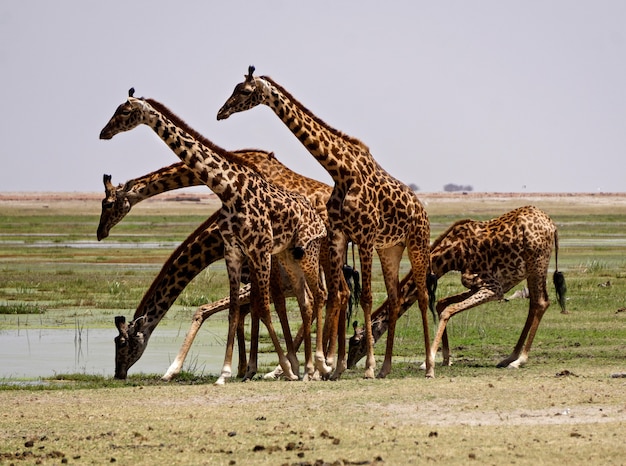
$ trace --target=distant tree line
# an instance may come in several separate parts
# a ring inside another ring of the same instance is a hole
[[[469,192],[473,191],[473,187],[470,185],[458,185],[453,183],[449,183],[445,185],[444,186],[444,191],[447,192],[456,192],[460,191]]]
[[[458,185],[453,183],[449,183],[443,186],[444,192],[457,192],[461,191],[465,192],[469,192],[473,191],[473,187],[470,185]],[[407,184],[412,191],[416,192],[420,190],[419,186],[414,183]]]

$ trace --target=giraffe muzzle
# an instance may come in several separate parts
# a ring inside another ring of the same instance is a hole
[[[99,139],[105,140],[109,140],[112,139],[113,135],[110,131],[108,131],[106,127],[100,132]]]

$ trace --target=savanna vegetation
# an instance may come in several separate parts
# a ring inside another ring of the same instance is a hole
[[[503,464],[583,463],[623,464],[626,457],[623,437],[626,432],[626,247],[626,196],[491,196],[476,194],[421,195],[430,217],[433,238],[459,218],[488,219],[527,203],[543,208],[558,223],[560,238],[559,267],[567,278],[569,315],[560,314],[550,282],[552,304],[541,324],[527,365],[519,370],[495,369],[497,362],[510,353],[526,318],[528,301],[521,299],[485,305],[453,317],[448,326],[454,364],[450,367],[436,366],[436,379],[427,381],[419,370],[423,349],[419,314],[412,309],[399,321],[392,374],[385,380],[363,381],[361,368],[346,372],[339,382],[289,383],[281,381],[230,382],[224,387],[213,387],[216,374],[188,370],[174,383],[159,382],[160,374],[132,374],[126,383],[93,373],[59,374],[52,380],[22,381],[0,380],[0,464],[97,464],[113,462],[142,464],[387,464],[457,463]],[[98,195],[73,201],[63,198],[13,201],[0,195],[0,349],[3,331],[19,325],[74,327],[77,317],[84,326],[112,327],[115,314],[131,315],[171,250],[217,207],[204,196],[201,202],[147,201],[137,206],[106,240],[115,247],[100,248],[95,239],[100,207]],[[183,293],[161,325],[187,325],[196,306],[227,296],[227,280],[223,264],[215,264],[197,277]],[[459,276],[451,273],[439,282],[439,297],[461,291]],[[382,277],[375,275],[375,305],[385,299]],[[291,304],[295,328],[298,316],[297,305]],[[226,314],[212,318],[217,323],[226,319]],[[384,345],[377,345],[377,355],[384,354]]]

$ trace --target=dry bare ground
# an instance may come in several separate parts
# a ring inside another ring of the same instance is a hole
[[[0,417],[0,463],[57,464],[62,460],[74,464],[103,463],[138,464],[387,464],[507,464],[551,464],[562,462],[573,464],[625,464],[626,458],[624,439],[626,432],[626,378],[611,377],[611,372],[621,369],[585,367],[553,373],[533,366],[519,370],[481,370],[478,376],[450,377],[441,367],[435,380],[425,380],[420,373],[401,379],[375,380],[349,378],[335,382],[232,382],[221,388],[210,385],[181,386],[175,384],[89,390],[29,391],[0,391],[2,410]]]

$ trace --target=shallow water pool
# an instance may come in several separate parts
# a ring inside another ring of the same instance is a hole
[[[80,332],[74,329],[29,329],[0,330],[0,380],[45,377],[53,376],[57,374],[80,373],[108,376],[114,376],[114,339],[117,334],[117,329],[82,329]],[[129,375],[140,372],[163,375],[176,356],[185,336],[185,332],[177,329],[157,328],[152,335],[144,354],[129,370]],[[203,328],[199,333],[185,362],[183,369],[192,371],[198,374],[219,374],[223,360],[225,347],[222,336]]]

